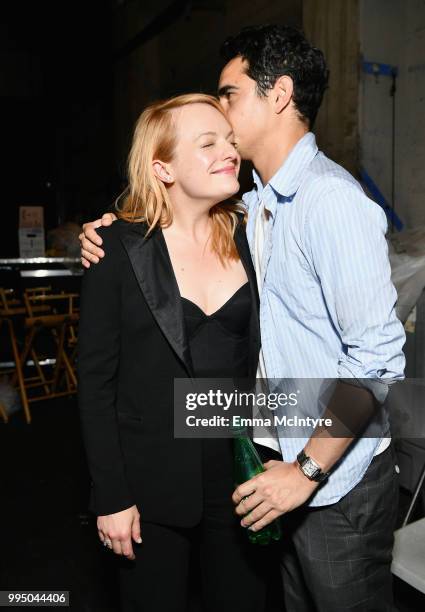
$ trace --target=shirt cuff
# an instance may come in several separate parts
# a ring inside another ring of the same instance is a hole
[[[368,389],[380,404],[384,403],[387,397],[389,391],[390,385],[396,382],[396,379],[388,378],[385,379],[378,376],[373,377],[372,375],[365,376],[362,368],[353,365],[344,360],[340,360],[338,364],[338,377],[348,384],[351,384]]]

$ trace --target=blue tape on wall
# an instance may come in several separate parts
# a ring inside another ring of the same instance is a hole
[[[361,168],[360,173],[362,181],[366,187],[372,197],[383,209],[386,214],[388,221],[399,231],[403,230],[404,225],[400,218],[397,215],[391,208],[387,201],[377,186],[372,179],[363,168],[362,170]]]
[[[371,74],[377,76],[381,75],[386,76],[396,76],[398,72],[397,67],[392,65],[375,62],[363,61],[363,71],[368,74]]]

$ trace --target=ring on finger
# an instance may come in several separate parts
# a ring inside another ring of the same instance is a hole
[[[253,495],[251,494],[246,496],[245,496],[241,499],[241,503],[245,504],[245,502],[249,499],[250,495]]]

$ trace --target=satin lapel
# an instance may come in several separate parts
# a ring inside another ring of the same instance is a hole
[[[239,224],[236,229],[234,238],[241,260],[243,264],[250,284],[252,303],[253,307],[251,312],[250,331],[251,336],[250,347],[250,376],[255,376],[258,364],[258,357],[261,343],[260,338],[259,311],[259,297],[255,272],[247,239],[245,228]]]
[[[147,303],[154,317],[169,343],[186,368],[190,376],[194,377],[188,342],[186,335],[180,294],[164,238],[161,229],[154,230],[150,236],[145,239],[146,225],[141,223],[126,223],[121,226],[120,237],[127,252],[137,280]]]

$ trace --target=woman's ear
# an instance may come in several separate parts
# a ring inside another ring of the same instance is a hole
[[[155,174],[158,179],[165,183],[170,183],[174,182],[174,178],[171,169],[169,165],[159,160],[153,160],[153,170]]]
[[[293,82],[292,78],[286,75],[284,75],[278,78],[273,88],[273,97],[275,112],[279,114],[287,107],[291,100],[293,95]]]

